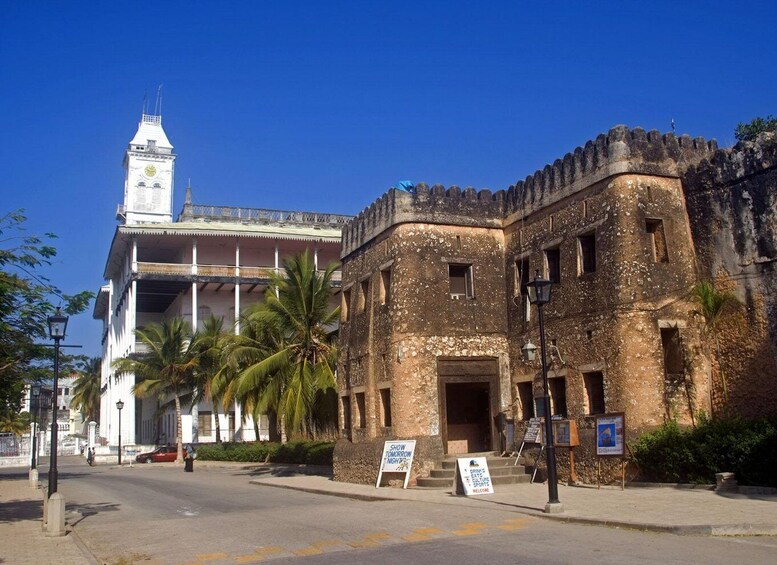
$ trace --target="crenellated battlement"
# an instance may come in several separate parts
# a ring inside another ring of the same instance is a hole
[[[686,181],[683,186],[687,193],[706,190],[710,187],[719,185],[730,186],[746,178],[777,167],[777,134],[765,134],[755,142],[741,142],[732,147],[717,150],[704,160],[690,165],[684,172],[683,177]]]
[[[717,149],[717,142],[699,137],[681,136],[619,125],[602,134],[505,190],[491,191],[468,188],[417,185],[414,193],[391,189],[347,224],[343,230],[342,258],[393,225],[406,222],[416,222],[485,227],[502,227],[613,175],[629,173],[679,177],[686,168],[712,156]]]

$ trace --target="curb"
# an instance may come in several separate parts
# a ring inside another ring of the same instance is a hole
[[[529,511],[518,508],[514,512],[529,516],[572,524],[591,525],[651,532],[690,536],[713,536],[717,537],[736,536],[777,536],[777,526],[766,524],[735,524],[713,525],[708,524],[688,525],[667,525],[581,517],[575,517],[556,514],[546,514],[540,510]],[[365,501],[401,501],[406,499],[400,498],[332,490],[294,485],[276,484],[271,481],[256,479],[248,482],[251,484],[343,498]],[[421,499],[414,502],[429,502]]]

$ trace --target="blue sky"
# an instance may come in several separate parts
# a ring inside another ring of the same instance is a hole
[[[617,124],[669,131],[674,118],[678,132],[717,139],[721,146],[732,144],[735,124],[777,112],[775,2],[305,2],[48,2],[0,0],[1,213],[24,207],[29,217],[28,232],[57,232],[58,259],[46,274],[65,291],[98,290],[123,188],[122,155],[136,128],[146,90],[152,103],[157,86],[163,84],[163,124],[177,154],[174,213],[179,212],[188,178],[197,203],[357,214],[400,179],[501,190]],[[82,344],[86,354],[99,355],[100,324],[91,319],[91,310],[71,320],[68,342]]]

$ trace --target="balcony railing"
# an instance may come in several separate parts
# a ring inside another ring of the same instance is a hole
[[[224,206],[216,206],[193,204],[186,204],[177,221],[222,221],[267,224],[287,224],[317,227],[341,227],[351,220],[354,216],[311,212],[247,208]]]
[[[147,275],[188,276],[192,274],[192,268],[191,264],[148,262],[137,262],[137,273]],[[197,276],[204,277],[237,277],[237,268],[231,265],[197,265]],[[262,279],[267,278],[276,270],[272,267],[240,266],[240,279]],[[331,282],[338,282],[342,281],[342,274],[339,270],[332,273]],[[319,273],[324,272],[319,269]]]

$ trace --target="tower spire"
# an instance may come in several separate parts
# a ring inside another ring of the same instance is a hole
[[[155,105],[155,110],[154,115],[161,117],[162,113],[162,97],[161,93],[163,85],[161,83],[158,87]]]

